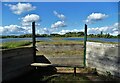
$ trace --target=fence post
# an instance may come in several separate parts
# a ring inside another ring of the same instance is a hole
[[[86,47],[87,35],[87,25],[85,23],[85,27],[84,36],[84,67],[86,67]]]
[[[35,43],[36,45],[36,41],[35,37],[36,39],[35,30],[35,22],[32,22],[32,36],[33,48],[33,58],[35,63],[36,61],[36,46]]]

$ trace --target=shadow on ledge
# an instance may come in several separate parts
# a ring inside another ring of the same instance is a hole
[[[50,66],[48,67],[38,67],[36,70],[33,66],[33,70],[29,71],[31,72],[25,73],[25,74],[10,80],[4,81],[1,83],[25,83],[23,82],[30,83],[45,83],[43,80],[45,76],[50,76],[56,73],[57,71],[58,70],[54,67]],[[36,61],[39,63],[50,63],[50,61],[43,55],[39,55],[41,56],[36,56]]]
[[[37,55],[36,58],[37,63],[50,63],[48,64],[52,63],[43,55]]]

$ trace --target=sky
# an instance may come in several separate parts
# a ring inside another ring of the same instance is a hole
[[[55,33],[60,34],[64,34],[68,32],[77,32],[84,31],[84,25],[87,24],[88,26],[88,34],[100,34],[100,33],[102,30],[104,34],[108,33],[112,35],[117,35],[118,33],[118,3],[116,2],[2,2],[2,25],[0,25],[0,33],[3,33],[0,35],[15,35],[28,34],[32,33],[32,29],[31,24],[34,20],[36,23],[36,34],[51,34]]]

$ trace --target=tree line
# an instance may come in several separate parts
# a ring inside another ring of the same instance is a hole
[[[60,34],[36,34],[36,37],[84,37],[84,32],[69,32],[62,35]],[[109,33],[105,34],[103,34],[102,32],[99,34],[92,34],[86,35],[90,38],[120,38],[120,34],[119,34],[116,36],[110,35]],[[31,38],[32,36],[32,34],[23,34],[25,35],[20,35],[18,36],[14,35],[0,36],[0,38]]]

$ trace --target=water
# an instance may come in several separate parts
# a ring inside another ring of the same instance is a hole
[[[24,41],[22,40],[32,41],[32,38],[6,38],[4,39],[0,39],[0,43],[3,42],[17,41]],[[88,38],[87,40],[101,41],[106,42],[118,42],[118,39],[116,38],[109,38],[111,39],[105,38]],[[83,41],[85,39],[83,38],[62,38],[62,40],[66,40],[79,41]],[[36,38],[36,40],[43,41],[53,41],[52,38],[44,38],[38,37],[40,38]]]
[[[116,38],[109,38],[111,39],[107,38],[87,38],[87,40],[99,41],[106,42],[118,42],[118,39]],[[83,41],[85,39],[83,38],[63,38],[63,40],[67,40],[78,41]]]
[[[3,38],[5,39],[0,39],[0,43],[3,42],[1,43],[6,42],[19,41],[32,41],[32,38]],[[36,38],[36,40],[43,41],[51,41],[51,38]]]

